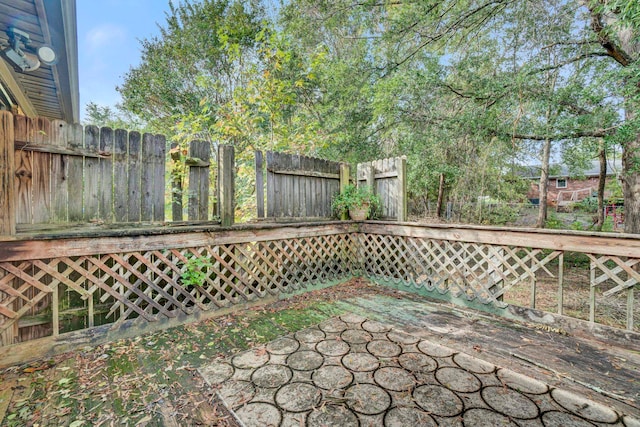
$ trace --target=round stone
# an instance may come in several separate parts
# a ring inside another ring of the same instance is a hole
[[[366,318],[362,316],[358,315],[354,313],[347,313],[345,314],[340,316],[340,319],[345,322],[356,324],[360,324],[366,320]]]
[[[464,425],[467,426],[481,427],[510,426],[516,427],[519,426],[506,416],[500,414],[483,408],[475,408],[466,411],[464,414]]]
[[[226,381],[233,376],[234,370],[232,366],[227,363],[213,363],[215,364],[208,365],[201,368],[199,370],[201,374],[208,384],[212,386],[220,384]]]
[[[266,365],[253,372],[251,379],[254,384],[259,387],[270,388],[280,387],[290,381],[293,375],[291,369],[283,365]]]
[[[436,379],[444,386],[454,391],[459,392],[471,393],[479,390],[482,385],[479,379],[472,374],[459,368],[445,367],[437,370],[435,374]]]
[[[324,361],[323,356],[315,351],[306,350],[296,352],[289,355],[285,363],[290,367],[297,370],[307,371],[316,369],[322,365]]]
[[[418,345],[418,349],[424,353],[432,357],[446,357],[451,356],[455,353],[452,349],[427,341],[423,340]]]
[[[309,410],[315,407],[321,399],[321,394],[319,389],[310,384],[297,382],[286,385],[279,389],[275,396],[276,403],[284,410],[292,412],[301,412]]]
[[[346,343],[342,341],[334,340],[326,340],[319,342],[316,346],[316,350],[324,355],[329,356],[341,356],[349,352],[350,346]]]
[[[589,422],[572,414],[564,412],[554,411],[550,411],[542,414],[541,419],[545,426],[579,427],[592,427],[596,425]]]
[[[392,342],[384,340],[375,340],[367,343],[367,350],[375,356],[382,357],[394,357],[399,355],[402,351],[400,346]]]
[[[403,369],[395,367],[384,367],[375,371],[374,376],[375,383],[388,390],[397,391],[408,391],[416,385],[416,379],[412,374]]]
[[[374,415],[379,414],[388,409],[391,404],[391,398],[385,390],[373,384],[356,384],[348,389],[345,393],[345,399],[347,399],[348,405],[354,411],[367,415]]]
[[[499,369],[497,372],[498,379],[504,384],[517,391],[534,394],[545,394],[548,390],[548,386],[544,383],[526,376],[507,369]]]
[[[313,373],[312,378],[313,381],[316,386],[326,390],[332,390],[341,389],[349,385],[353,380],[353,374],[348,370],[341,366],[333,365],[329,365],[318,369]]]
[[[640,418],[635,418],[627,415],[622,417],[622,421],[625,427],[640,427]]]
[[[362,328],[367,331],[369,332],[376,333],[382,333],[389,332],[391,328],[388,326],[381,323],[375,321],[367,320],[362,324]]]
[[[279,425],[282,419],[282,416],[280,412],[275,406],[268,403],[257,402],[244,405],[234,412],[246,427],[253,426],[257,427],[268,426],[275,426]]]
[[[341,339],[348,343],[355,344],[363,344],[368,342],[372,340],[372,336],[368,332],[361,330],[348,329],[341,333]]]
[[[231,363],[237,368],[247,369],[248,368],[257,368],[262,366],[269,361],[269,355],[263,348],[262,351],[258,350],[252,350],[246,351],[237,355],[233,357]]]
[[[396,331],[392,331],[387,334],[387,336],[390,340],[397,343],[407,345],[414,344],[420,341],[420,339],[412,335],[402,332]]]
[[[234,408],[251,400],[255,394],[255,389],[252,383],[248,381],[226,381],[221,387],[219,391],[220,395],[228,407]]]
[[[454,362],[463,369],[474,373],[485,374],[490,373],[494,371],[496,367],[494,365],[479,359],[475,358],[463,353],[459,353],[453,356]]]
[[[331,405],[327,405],[320,409],[312,411],[307,418],[307,427],[325,427],[329,426],[352,427],[359,427],[359,422],[357,416],[349,409],[343,406]]]
[[[298,349],[300,345],[298,341],[294,339],[286,337],[282,337],[284,338],[279,338],[267,344],[266,349],[272,354],[280,355],[289,354],[294,352]]]
[[[437,426],[437,424],[428,413],[414,407],[395,407],[386,414],[384,420],[384,427],[396,427],[417,426],[426,427]]]
[[[438,416],[452,417],[460,414],[464,408],[462,400],[456,394],[444,387],[436,385],[424,385],[416,388],[413,393],[414,401],[423,409],[428,412]]]
[[[412,372],[421,373],[425,373],[434,371],[438,366],[436,361],[432,358],[422,353],[416,353],[410,352],[401,354],[398,358],[398,362],[403,368]]]
[[[313,328],[302,330],[295,333],[295,337],[298,341],[306,343],[314,343],[319,342],[325,339],[325,334],[322,330]]]
[[[371,355],[367,353],[351,353],[346,355],[342,359],[342,364],[347,368],[353,371],[360,372],[365,372],[372,371],[378,368],[379,364],[378,359]]]
[[[618,414],[610,408],[585,398],[563,390],[557,389],[551,390],[551,395],[556,402],[565,409],[579,416],[595,422],[606,423],[615,423],[618,419]]]
[[[348,328],[348,324],[338,319],[330,319],[326,321],[319,324],[320,330],[321,328],[324,332],[331,333],[340,333]]]
[[[530,399],[522,394],[509,388],[491,386],[483,389],[481,394],[485,402],[493,409],[503,414],[513,418],[524,419],[532,419],[538,417],[539,413],[539,409],[535,403]]]

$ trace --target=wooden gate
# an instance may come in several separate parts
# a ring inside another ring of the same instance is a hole
[[[357,164],[357,179],[358,185],[368,185],[380,197],[381,203],[381,219],[388,219],[402,221],[407,221],[406,155],[401,157],[389,158],[363,163]]]
[[[267,199],[267,209],[266,216],[271,219],[284,218],[326,219],[332,217],[331,202],[333,196],[339,192],[341,171],[341,163],[317,158],[267,151],[266,155]],[[261,189],[261,153],[256,155],[258,172],[256,186]],[[261,195],[258,191],[258,209],[260,213]],[[344,174],[349,169],[343,164],[342,169]]]

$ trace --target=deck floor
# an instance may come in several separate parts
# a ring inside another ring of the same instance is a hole
[[[346,426],[466,425],[481,426],[516,425],[525,426],[640,425],[638,406],[640,378],[637,354],[630,358],[626,350],[602,346],[555,332],[527,328],[430,303],[407,293],[396,296],[373,294],[335,302],[346,313],[268,343],[201,367],[200,373],[245,426],[281,425]]]
[[[226,316],[92,348],[0,371],[0,425],[238,425],[226,407],[246,424],[270,422],[283,425],[346,425],[355,418],[363,425],[407,425],[414,421],[426,425],[517,425],[526,426],[597,425],[640,426],[640,343],[585,339],[563,331],[512,322],[354,279],[349,283],[260,306],[242,309]]]

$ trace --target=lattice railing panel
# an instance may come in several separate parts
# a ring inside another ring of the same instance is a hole
[[[363,252],[367,256],[362,258],[363,268],[367,275],[386,280],[412,283],[416,285],[441,294],[450,293],[458,297],[463,296],[470,300],[476,299],[485,304],[492,303],[503,306],[499,299],[507,291],[523,281],[534,279],[539,271],[554,277],[547,265],[560,255],[560,251],[544,251],[535,249],[417,238],[412,237],[370,234],[360,234],[359,240]]]
[[[93,326],[97,306],[103,307],[105,318],[116,323],[139,317],[149,321],[175,317],[181,312],[189,314],[196,310],[212,310],[296,290],[310,285],[347,278],[352,274],[356,250],[355,234],[334,234],[297,238],[173,249],[167,249],[69,257],[0,263],[0,338],[4,346],[17,340],[16,330],[21,318],[30,313],[44,299],[54,295],[56,307],[82,309],[88,312],[87,326]],[[194,258],[206,260],[201,268],[204,278],[200,284],[186,284],[180,279],[190,267],[189,261]],[[61,330],[53,312],[54,335]]]

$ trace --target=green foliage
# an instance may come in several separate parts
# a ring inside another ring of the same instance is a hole
[[[133,130],[142,132],[146,132],[146,124],[130,112],[125,110],[120,105],[114,109],[108,106],[102,106],[90,101],[85,107],[85,116],[84,125],[94,125],[100,127],[109,127],[113,129],[120,129]]]
[[[588,213],[597,213],[598,209],[598,202],[597,198],[591,197],[582,200],[576,203],[575,203],[574,207],[576,210]]]
[[[357,187],[354,185],[348,184],[340,193],[336,194],[332,200],[332,208],[335,215],[339,218],[344,218],[345,214],[352,208],[360,208],[369,204],[369,218],[375,218],[380,209],[381,205],[379,197],[373,193],[370,187],[366,186]]]
[[[565,227],[563,222],[552,212],[548,214],[548,217],[545,223],[545,228],[554,229],[564,229]]]
[[[182,273],[180,279],[182,285],[186,287],[193,286],[201,286],[205,281],[209,274],[213,266],[209,259],[190,253],[187,257],[187,261],[185,264],[185,269]]]

